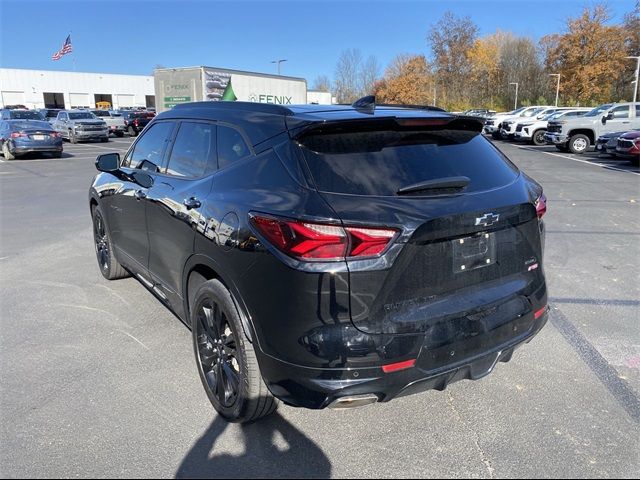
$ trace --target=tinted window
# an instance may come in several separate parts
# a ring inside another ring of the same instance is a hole
[[[453,130],[413,131],[408,132],[386,131],[343,133],[310,136],[303,139],[302,151],[317,187],[321,191],[350,194],[394,196],[400,188],[425,181],[457,176],[466,176],[471,180],[465,192],[488,190],[511,183],[517,175],[517,170],[501,156],[489,142],[476,132]]]
[[[174,127],[173,122],[161,122],[154,125],[145,132],[136,143],[132,152],[124,159],[123,166],[132,168],[136,168],[145,160],[152,163],[158,167],[162,166],[162,159],[167,140],[169,139]]]
[[[67,120],[67,113],[65,112],[61,112],[58,114],[58,118],[61,120]]]
[[[182,122],[172,148],[168,164],[166,170],[167,174],[183,177],[195,178],[202,177],[207,170],[207,165],[215,165],[216,151],[216,126],[212,124],[191,122]]]
[[[15,110],[11,111],[10,118],[13,119],[26,119],[39,120],[43,120],[43,116],[39,113],[35,111],[23,111]]]
[[[74,120],[83,119],[96,119],[96,117],[90,112],[71,112],[68,114],[70,119]]]
[[[250,155],[250,150],[239,131],[229,127],[219,126],[218,129],[218,167],[221,169],[237,161]]]
[[[613,105],[611,104],[603,104],[593,109],[584,115],[588,117],[594,116],[598,116],[603,113],[607,110]]]
[[[640,104],[636,104],[635,109],[635,115],[636,117],[640,117]]]
[[[110,117],[110,116],[109,112],[105,111],[97,110],[96,111],[92,111],[93,114],[98,117]]]
[[[627,105],[625,106],[619,106],[612,109],[611,111],[613,114],[613,118],[629,118],[629,106]]]

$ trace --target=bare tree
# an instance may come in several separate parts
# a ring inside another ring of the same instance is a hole
[[[380,67],[376,58],[371,55],[367,59],[362,65],[359,73],[360,81],[360,96],[373,94],[374,86],[380,75]]]
[[[314,81],[313,86],[313,90],[316,90],[326,92],[330,92],[331,90],[331,82],[328,76],[324,75],[318,75]]]
[[[359,74],[361,67],[362,59],[362,55],[360,51],[356,49],[347,49],[342,52],[340,56],[336,67],[334,84],[335,88],[335,93],[338,103],[350,103],[359,98],[360,88]]]

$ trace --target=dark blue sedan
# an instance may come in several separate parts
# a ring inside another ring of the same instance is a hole
[[[6,160],[12,160],[24,154],[38,152],[51,153],[53,157],[57,158],[61,157],[63,150],[63,144],[62,139],[57,132],[56,133],[48,122],[36,120],[8,120],[0,122],[0,143],[2,154]]]

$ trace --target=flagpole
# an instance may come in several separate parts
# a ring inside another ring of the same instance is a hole
[[[76,62],[75,55],[73,55],[73,48],[72,50],[72,59],[73,71],[76,72]],[[69,37],[71,38],[72,32],[71,30],[69,33]]]

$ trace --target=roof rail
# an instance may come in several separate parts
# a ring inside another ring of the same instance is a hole
[[[266,113],[281,115],[294,115],[293,111],[286,107],[281,105],[254,102],[232,101],[201,101],[197,102],[180,103],[174,106],[173,109],[202,108],[228,110],[239,110]]]

